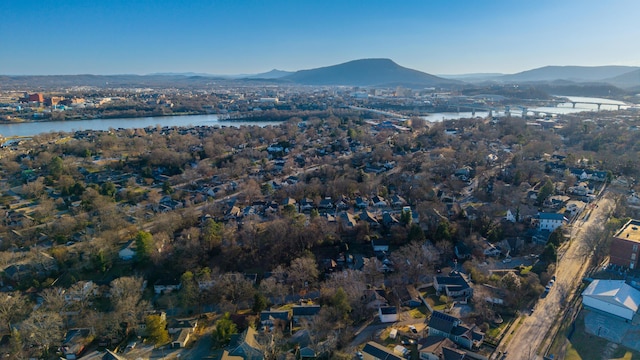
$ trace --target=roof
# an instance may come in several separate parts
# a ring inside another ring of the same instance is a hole
[[[545,213],[541,212],[539,213],[538,214],[538,218],[541,220],[557,220],[561,221],[565,220],[565,218],[563,214],[557,213]]]
[[[461,350],[454,349],[447,347],[443,347],[442,350],[442,358],[445,360],[463,360],[465,357],[465,352],[459,351]]]
[[[614,237],[625,240],[636,242],[640,242],[640,220],[629,220],[614,236]]]
[[[320,310],[320,305],[303,305],[301,306],[297,305],[292,308],[293,312],[293,316],[312,316],[317,315]]]
[[[583,297],[588,296],[610,304],[628,309],[636,313],[640,305],[640,292],[623,281],[625,280],[594,280],[582,293]]]
[[[270,320],[274,320],[277,319],[285,321],[289,321],[290,317],[291,316],[289,310],[275,311],[265,310],[267,311],[262,311],[260,315],[260,321],[262,322]]]
[[[385,307],[380,307],[380,313],[384,315],[397,314],[397,308],[392,306],[387,306]]]
[[[403,360],[403,358],[396,355],[390,351],[385,347],[377,343],[370,341],[365,346],[362,351],[366,358],[372,359],[387,360]]]
[[[457,273],[453,273],[455,274],[449,276],[443,275],[435,277],[438,285],[443,285],[451,288],[452,289],[459,287],[459,291],[460,290],[466,289],[470,287],[468,283],[464,277]]]
[[[456,323],[460,321],[458,318],[443,313],[438,311],[434,311],[431,316],[428,326],[431,328],[450,334]]]
[[[417,349],[421,352],[436,354],[440,352],[443,346],[453,346],[454,344],[449,338],[439,335],[430,335],[425,338],[420,339],[418,342],[419,345]]]
[[[229,356],[239,356],[246,360],[264,360],[264,357],[262,353],[259,349],[259,344],[256,338],[257,334],[256,330],[249,326],[246,330],[237,337],[235,337],[236,343],[232,346],[233,350],[229,352]]]

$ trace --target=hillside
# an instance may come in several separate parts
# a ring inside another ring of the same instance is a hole
[[[603,80],[603,81],[624,89],[640,89],[640,68],[632,71],[625,73],[621,75]]]
[[[593,67],[581,66],[547,66],[539,68],[533,69],[514,74],[506,75],[495,78],[495,80],[503,82],[533,82],[563,80],[568,80],[578,82],[589,82],[600,81],[604,82],[604,79],[612,78],[638,69],[637,67],[623,66],[597,66]]]
[[[361,59],[326,67],[298,71],[282,78],[296,83],[308,85],[342,85],[371,86],[393,84],[409,86],[421,86],[425,87],[462,84],[460,81],[441,78],[436,76],[415,70],[406,68],[399,65],[389,59]]]

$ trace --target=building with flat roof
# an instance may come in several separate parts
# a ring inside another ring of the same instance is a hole
[[[640,220],[630,220],[614,234],[610,246],[610,264],[619,266],[619,267],[627,269],[636,269],[638,266],[638,259],[640,247]]]

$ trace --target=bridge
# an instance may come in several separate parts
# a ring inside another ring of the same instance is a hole
[[[576,101],[568,100],[570,101],[566,101],[566,103],[570,103],[572,104],[572,108],[576,108],[576,104],[582,104],[597,105],[597,110],[600,111],[602,105],[615,106],[617,106],[617,110],[621,110],[621,106],[629,106],[625,104],[617,104],[601,102],[580,101]]]

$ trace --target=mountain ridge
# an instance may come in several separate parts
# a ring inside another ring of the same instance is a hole
[[[305,85],[340,85],[363,86],[377,86],[390,83],[397,84],[407,84],[428,87],[444,85],[460,85],[463,83],[457,80],[446,79],[430,74],[400,66],[390,59],[382,58],[371,58],[367,59],[360,59],[334,65],[323,67],[298,71],[281,79]]]

